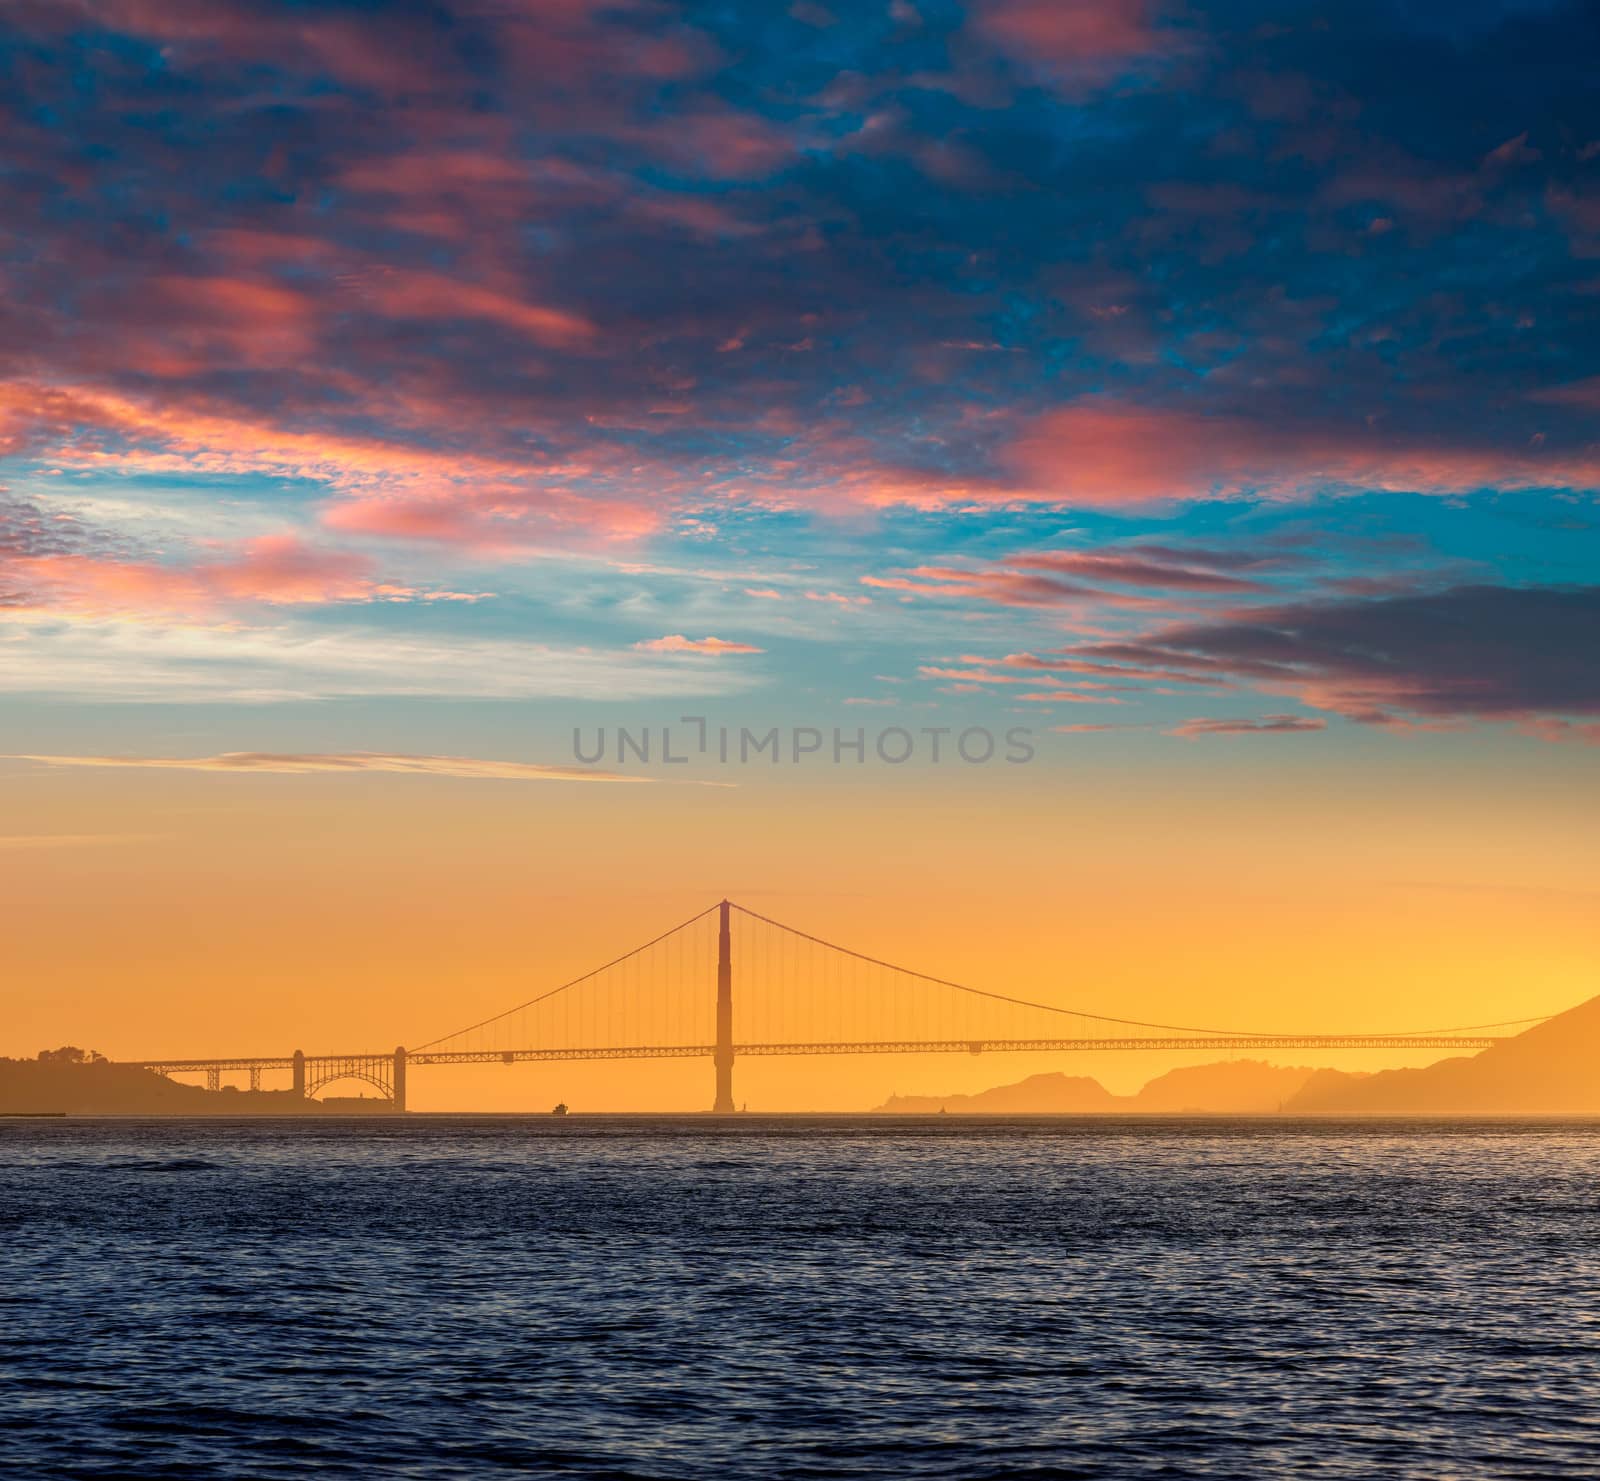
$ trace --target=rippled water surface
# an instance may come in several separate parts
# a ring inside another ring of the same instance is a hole
[[[1452,1477],[1600,1475],[1600,1125],[1362,1125],[1098,1120],[570,1119],[236,1122],[0,1121],[0,1475],[477,1477],[516,1474],[664,1477]]]

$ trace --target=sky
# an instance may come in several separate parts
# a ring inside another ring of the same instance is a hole
[[[1281,4],[1052,0],[733,6],[622,1],[0,0],[0,859],[13,968],[0,1054],[82,1042],[117,1058],[415,1044],[606,959],[724,895],[908,966],[1115,1014],[1316,1030],[1468,1023],[1560,1010],[1596,991],[1600,685],[1600,100],[1591,84],[1600,13],[1558,0]],[[745,1075],[755,1105],[848,1108],[1065,1067],[1125,1089],[1170,1063],[1078,1059],[767,1061]],[[418,1076],[414,1106],[699,1106],[708,1070],[660,1065]]]

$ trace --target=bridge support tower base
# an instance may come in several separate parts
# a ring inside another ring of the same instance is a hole
[[[734,1058],[732,1026],[732,974],[730,920],[730,903],[725,899],[719,905],[719,923],[716,1016],[716,1038],[714,1054],[715,1084],[714,1114],[731,1114],[735,1110],[732,1091],[732,1078]]]

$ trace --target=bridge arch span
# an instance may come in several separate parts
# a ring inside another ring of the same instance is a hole
[[[321,1091],[329,1086],[345,1081],[358,1081],[377,1088],[386,1098],[392,1099],[392,1088],[388,1081],[378,1075],[356,1072],[332,1074],[308,1083],[307,1092],[308,1098],[313,1098]]]
[[[349,1080],[364,1083],[377,1089],[386,1100],[395,1101],[394,1068],[393,1060],[388,1055],[331,1059],[308,1058],[306,1065],[305,1095],[312,1098],[330,1085]]]

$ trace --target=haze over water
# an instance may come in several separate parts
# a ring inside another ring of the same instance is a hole
[[[0,1466],[8,1476],[781,1476],[806,1477],[1165,1476],[1488,1477],[1592,1474],[1600,1445],[1600,1122],[1324,1123],[1162,1119],[600,1118],[596,1117],[214,1122],[0,1121],[0,1406]]]

